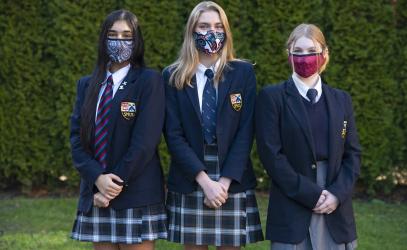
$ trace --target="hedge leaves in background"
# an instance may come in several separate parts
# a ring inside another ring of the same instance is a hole
[[[18,187],[28,191],[35,187],[42,186],[54,187],[77,186],[79,177],[71,162],[69,140],[69,118],[75,98],[76,82],[80,77],[91,73],[94,65],[99,27],[106,15],[115,9],[124,8],[134,12],[139,17],[146,44],[146,61],[150,67],[161,70],[175,60],[182,42],[184,27],[189,13],[198,1],[143,1],[139,0],[103,1],[51,1],[1,1],[0,6],[0,168],[1,188]],[[407,1],[351,1],[315,0],[303,2],[299,8],[297,2],[259,0],[255,1],[225,1],[218,1],[225,9],[231,25],[238,57],[247,59],[256,64],[258,88],[285,80],[290,74],[285,47],[286,39],[293,28],[302,22],[315,23],[324,30],[330,50],[331,60],[324,77],[330,85],[349,91],[353,98],[358,128],[363,148],[363,164],[360,182],[371,192],[383,188],[390,189],[394,183],[392,177],[395,171],[406,170],[407,160],[407,103],[406,99],[407,87],[407,30]],[[267,189],[269,182],[254,150],[252,153],[260,188]],[[164,142],[159,147],[164,168],[167,173],[169,158]],[[62,184],[58,178],[63,175],[69,179]]]

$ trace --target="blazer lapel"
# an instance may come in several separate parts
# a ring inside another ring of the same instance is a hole
[[[200,122],[200,123],[202,122],[201,113],[199,105],[198,93],[197,89],[196,78],[195,76],[191,79],[191,83],[192,87],[188,86],[185,87],[186,91],[187,94],[192,104],[196,114],[197,115]]]
[[[325,84],[322,86],[326,101],[329,115],[329,144],[328,159],[330,168],[328,168],[327,181],[331,179],[335,171],[332,171],[336,161],[335,154],[336,156],[338,150],[337,144],[342,140],[340,136],[341,136],[341,131],[343,124],[343,116],[342,112],[343,112],[341,104],[337,102],[336,96],[329,87]]]
[[[126,88],[130,87],[130,85],[135,84],[142,71],[142,69],[136,68],[137,69],[131,68],[130,69],[128,73],[120,85],[116,92],[112,101],[111,112],[110,118],[108,126],[108,138],[109,146],[111,140],[114,129],[117,119],[118,114],[121,112],[120,109],[121,101],[127,93]]]
[[[229,78],[228,80],[229,73],[228,75],[229,70],[226,69],[225,68],[223,77],[221,79],[218,84],[217,111],[217,120],[219,120],[221,112],[222,107],[225,100],[229,91],[231,85],[230,80]]]
[[[310,127],[310,124],[302,98],[297,89],[291,77],[290,78],[288,82],[287,81],[286,90],[288,95],[287,102],[288,106],[294,115],[302,130],[305,136],[313,155],[314,161],[316,161],[316,157],[315,152],[313,139]]]

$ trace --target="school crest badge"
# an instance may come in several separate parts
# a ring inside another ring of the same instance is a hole
[[[136,103],[134,102],[121,102],[121,113],[124,118],[128,120],[129,120],[135,117],[136,113]]]
[[[242,97],[240,93],[236,93],[234,94],[230,94],[230,98],[231,104],[234,110],[236,111],[240,111],[242,107]]]

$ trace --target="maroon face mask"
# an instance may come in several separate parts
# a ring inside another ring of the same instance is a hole
[[[289,62],[292,66],[291,62],[293,62],[294,70],[298,75],[304,78],[307,78],[318,72],[318,71],[320,67],[325,61],[324,57],[323,57],[322,53],[302,54],[303,55],[291,54],[290,52],[289,57]]]

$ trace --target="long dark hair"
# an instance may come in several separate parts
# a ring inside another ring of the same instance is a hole
[[[81,131],[80,136],[82,145],[87,152],[92,153],[93,149],[93,133],[95,125],[95,116],[96,106],[101,85],[101,83],[105,80],[107,68],[110,59],[107,53],[107,48],[106,41],[108,37],[108,31],[116,21],[126,21],[132,31],[134,45],[130,61],[131,66],[135,68],[145,66],[144,57],[144,42],[137,18],[134,14],[126,10],[116,10],[109,14],[104,21],[101,26],[98,45],[98,55],[94,70],[89,81],[85,99],[81,112]]]

